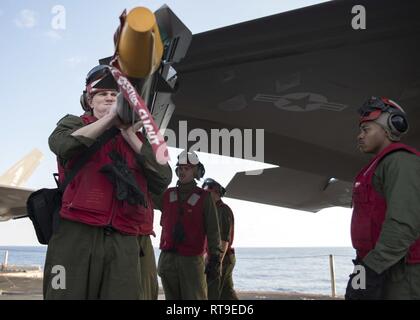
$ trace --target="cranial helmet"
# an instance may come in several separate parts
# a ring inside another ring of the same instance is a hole
[[[219,193],[220,197],[223,197],[225,195],[226,191],[227,190],[223,187],[218,182],[211,178],[208,178],[203,182],[202,187],[203,188],[207,187],[209,189],[215,190]]]
[[[373,121],[379,124],[387,133],[390,140],[395,141],[399,141],[402,135],[408,132],[409,126],[406,114],[402,107],[392,100],[385,98],[372,97],[366,101],[358,111],[361,117],[360,118],[359,124],[368,121]]]
[[[176,165],[175,172],[178,177],[178,167],[182,165],[193,166],[197,166],[197,173],[198,177],[196,178],[200,179],[204,176],[205,172],[205,170],[204,165],[200,162],[196,153],[192,151],[188,152],[184,150],[178,156],[178,161]]]
[[[110,71],[109,66],[105,65],[97,65],[89,71],[86,77],[85,89],[81,95],[80,102],[82,107],[86,112],[91,110],[88,99],[94,96],[97,92],[108,90],[119,90],[118,86],[113,77]]]

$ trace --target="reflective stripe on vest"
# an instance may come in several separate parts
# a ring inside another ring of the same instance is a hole
[[[170,198],[169,200],[172,204],[172,202],[176,202],[178,198],[177,193],[176,191],[171,191],[169,196]]]
[[[175,251],[181,255],[186,256],[196,256],[204,253],[206,238],[204,226],[204,200],[208,192],[201,189],[195,186],[191,194],[184,203],[179,201],[176,188],[170,188],[165,192],[164,197],[161,221],[162,229],[160,245],[161,250],[166,250]],[[182,225],[184,233],[184,239],[182,243],[175,243],[173,233],[177,223]]]

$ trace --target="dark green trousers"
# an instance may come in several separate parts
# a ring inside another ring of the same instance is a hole
[[[217,278],[210,280],[207,277],[208,296],[208,300],[219,300],[220,298],[220,293],[221,277],[217,277]]]
[[[149,235],[145,236],[139,236],[138,239],[140,250],[141,282],[143,295],[143,299],[148,300],[158,300],[158,284],[156,262],[153,248],[150,236]]]
[[[392,267],[389,271],[386,278],[384,292],[384,299],[389,300],[420,300],[420,264],[409,265],[402,261]]]
[[[166,300],[207,300],[207,285],[204,271],[205,269],[204,260],[204,256],[182,256],[176,253],[170,252],[161,252],[158,263],[158,273],[161,278]]]
[[[233,276],[233,270],[236,263],[236,259],[235,254],[231,254],[225,255],[222,265],[222,273],[220,285],[220,300],[239,300],[234,289],[233,279],[232,274]]]
[[[102,228],[61,219],[59,228],[49,242],[44,270],[44,277],[43,290],[45,299],[140,299],[142,295],[140,275],[139,248],[137,237],[125,235],[118,232],[107,232]]]
[[[232,276],[234,267],[236,262],[235,254],[227,254],[224,258],[222,264],[222,273],[220,277],[211,281],[207,281],[208,289],[208,300],[239,300],[234,289],[233,280]]]

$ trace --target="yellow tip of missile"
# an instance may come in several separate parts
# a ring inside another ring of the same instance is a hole
[[[155,16],[149,9],[142,7],[136,7],[129,12],[122,30],[118,46],[119,62],[122,71],[128,76],[138,78],[143,78],[153,73],[159,67],[163,52],[163,45]]]
[[[141,32],[149,32],[153,27],[156,22],[156,20],[154,14],[148,9],[144,7],[137,7],[130,11],[127,17],[127,22],[129,26],[134,30],[132,31]]]

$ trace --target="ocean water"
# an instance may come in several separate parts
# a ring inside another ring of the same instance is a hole
[[[0,246],[0,264],[4,264],[5,251],[8,251],[8,265],[29,266],[39,266],[43,267],[45,260],[46,251],[47,247],[45,246]]]
[[[242,291],[264,291],[287,292],[296,292],[322,294],[331,295],[331,284],[329,254],[334,256],[336,291],[338,295],[344,295],[348,277],[353,268],[351,259],[355,257],[353,248],[337,247],[315,247],[313,248],[236,248],[236,266],[234,270],[233,277],[235,288]],[[4,260],[4,250],[9,250],[8,263],[12,265],[37,265],[43,267],[47,247],[0,247],[0,265]],[[159,250],[155,248],[155,256],[159,256]]]
[[[344,295],[349,275],[353,270],[354,249],[350,248],[337,247],[333,248],[240,248],[236,249],[236,265],[233,276],[235,288],[239,290],[254,291],[299,292],[331,295],[331,281],[329,255],[333,255],[336,285],[336,293],[339,295]]]

